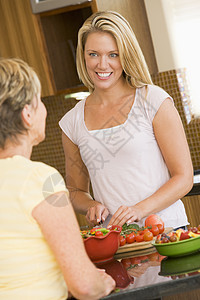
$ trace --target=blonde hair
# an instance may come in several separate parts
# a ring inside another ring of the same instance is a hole
[[[116,12],[110,11],[104,11],[95,13],[88,18],[80,29],[78,33],[77,56],[76,55],[77,71],[80,79],[87,88],[92,92],[94,89],[94,85],[89,76],[87,70],[84,57],[84,50],[86,41],[89,34],[95,32],[103,32],[110,33],[115,39],[118,47],[120,60],[123,70],[123,74],[128,84],[132,87],[141,87],[148,84],[152,84],[152,80],[143,54],[133,31],[130,25],[125,18]]]
[[[11,138],[17,139],[17,136],[27,130],[25,127],[21,117],[21,113],[23,109],[26,104],[31,104],[34,97],[40,92],[41,88],[39,79],[37,75],[33,69],[26,63],[20,59],[14,58],[5,59],[0,57],[0,148],[4,148],[6,140]]]

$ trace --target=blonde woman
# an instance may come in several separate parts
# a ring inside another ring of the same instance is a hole
[[[110,293],[115,286],[114,280],[104,272],[97,270],[86,254],[74,212],[68,197],[68,191],[61,176],[56,169],[43,163],[32,161],[30,159],[33,147],[45,139],[46,109],[40,98],[40,82],[35,72],[24,62],[18,59],[0,59],[0,267],[0,298],[5,300],[38,299],[46,300],[51,299],[58,300],[67,299],[69,290],[75,298],[89,300],[98,299]]]
[[[89,222],[96,224],[102,221],[109,225],[114,224],[122,225],[126,222],[131,223],[136,221],[140,225],[144,225],[144,221],[147,216],[153,213],[160,215],[166,226],[174,227],[185,226],[188,222],[183,203],[180,199],[191,189],[193,180],[193,169],[187,142],[181,121],[170,95],[158,86],[153,85],[144,57],[133,32],[127,21],[119,13],[108,11],[95,13],[85,21],[78,34],[77,58],[77,68],[80,79],[90,91],[90,95],[78,104],[62,118],[59,123],[63,133],[63,145],[65,153],[66,163],[67,183],[75,209],[80,213],[85,214]],[[91,179],[94,198],[89,194],[89,185]]]

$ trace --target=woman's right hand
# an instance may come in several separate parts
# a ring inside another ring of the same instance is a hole
[[[105,296],[109,294],[114,290],[116,286],[116,282],[115,281],[111,276],[106,273],[104,269],[96,269],[99,271],[100,275],[101,276],[104,283],[105,291],[105,293],[104,297]]]
[[[109,212],[107,208],[102,204],[98,202],[96,202],[95,205],[92,206],[88,208],[86,215],[86,218],[89,223],[95,226],[96,225],[98,225],[101,221],[104,222],[108,216],[109,214]]]

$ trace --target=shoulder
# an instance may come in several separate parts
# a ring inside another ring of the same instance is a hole
[[[146,85],[139,89],[138,93],[139,97],[139,102],[148,116],[152,123],[152,121],[155,116],[155,115],[164,101],[165,99],[170,98],[173,103],[173,99],[172,98],[165,90],[158,86],[154,85]]]
[[[70,110],[63,116],[59,122],[59,124],[61,124],[66,120],[72,119],[82,113],[83,108],[85,100],[82,100],[80,101]]]
[[[163,88],[162,88],[156,85],[147,85],[147,87],[146,87],[148,92],[147,93],[147,97],[151,99],[153,98],[154,99],[160,99],[160,101],[162,101],[166,99],[167,98],[173,99],[172,98]]]
[[[153,106],[158,108],[162,103],[165,99],[170,98],[173,103],[173,98],[162,88],[156,85],[146,85],[138,89],[138,93],[140,100],[141,101],[147,105],[153,105]]]
[[[86,99],[83,99],[76,104],[75,107],[66,113],[59,122],[59,125],[62,130],[65,134],[65,135],[69,137],[71,141],[75,144],[77,144],[77,139],[79,134],[83,127],[84,119],[84,106]]]
[[[29,171],[29,175],[27,179],[29,183],[32,182],[32,183],[35,187],[40,189],[41,186],[43,193],[43,194],[47,196],[58,191],[67,191],[64,179],[57,169],[51,166],[41,162],[31,161],[30,160],[30,165],[31,167]]]
[[[62,176],[58,171],[57,169],[53,167],[42,162],[37,161],[33,161],[22,157],[17,159],[20,164],[20,160],[22,164],[23,162],[23,168],[27,175],[28,180],[33,179],[33,178],[36,180],[43,181],[52,176],[56,176],[60,178],[62,178]],[[53,175],[56,174],[58,175]]]

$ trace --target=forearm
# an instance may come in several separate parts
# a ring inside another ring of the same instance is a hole
[[[52,201],[48,201],[45,200],[41,203],[33,210],[32,215],[38,223],[46,241],[54,254],[62,272],[67,285],[71,293],[78,299],[90,300],[102,298],[111,292],[114,287],[114,282],[111,277],[105,274],[100,274],[88,257],[86,253],[82,238],[81,237],[79,227],[73,210],[69,200],[66,197],[65,206],[59,207],[51,205]],[[50,196],[49,199],[51,200],[55,198]],[[64,194],[60,194],[62,196],[67,196]]]
[[[81,191],[77,189],[68,188],[68,189],[70,193],[70,199],[73,206],[74,210],[78,213],[85,215],[90,207],[95,206],[98,202],[93,199],[91,195],[87,192]]]
[[[153,194],[149,197],[140,202],[133,207],[140,210],[140,218],[142,218],[146,217],[151,214],[156,213],[168,207],[181,198],[188,192],[189,192],[192,187],[193,183],[193,178],[190,176],[176,175],[171,178]]]

